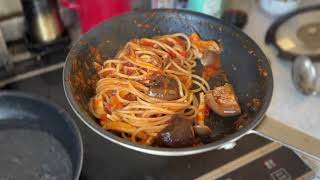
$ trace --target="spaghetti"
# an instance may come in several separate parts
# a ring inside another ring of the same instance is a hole
[[[203,41],[195,32],[188,36],[182,33],[178,33],[150,38],[144,38],[131,40],[121,49],[113,59],[108,59],[102,65],[95,63],[100,78],[97,83],[96,91],[96,95],[91,98],[89,105],[90,110],[95,117],[99,119],[101,126],[105,129],[115,133],[134,142],[149,145],[153,143],[154,139],[168,124],[173,114],[181,114],[187,119],[196,123],[197,119],[203,111],[204,104],[203,100],[199,100],[195,93],[203,93],[209,91],[210,87],[206,80],[199,76],[193,73],[193,69],[196,65],[196,59],[201,58],[207,49],[218,53],[222,52],[220,46],[214,41]]]

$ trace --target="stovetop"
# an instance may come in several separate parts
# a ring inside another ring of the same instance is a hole
[[[85,126],[77,116],[73,112],[67,101],[63,90],[62,81],[62,68],[55,71],[18,82],[5,87],[6,90],[16,90],[30,93],[45,97],[59,105],[69,112],[79,127],[81,132],[84,148],[84,160],[80,180],[121,179],[145,179],[149,180],[158,179],[193,179],[221,166],[226,163],[245,154],[271,142],[255,135],[247,135],[239,140],[236,147],[230,150],[215,150],[205,153],[182,157],[162,157],[145,154],[128,149],[115,144],[101,137]],[[60,56],[54,56],[58,58],[64,58]]]

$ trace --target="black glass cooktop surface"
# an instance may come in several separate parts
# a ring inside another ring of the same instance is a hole
[[[78,125],[80,129],[84,144],[84,160],[80,180],[123,179],[144,179],[148,180],[159,179],[193,179],[215,169],[256,149],[271,142],[255,135],[248,135],[242,138],[232,150],[215,150],[197,155],[181,157],[162,157],[145,154],[125,148],[108,141],[101,137],[85,126],[77,116],[73,112],[69,106],[63,90],[62,81],[62,69],[21,81],[6,87],[7,90],[17,90],[45,97],[59,105],[68,111]]]

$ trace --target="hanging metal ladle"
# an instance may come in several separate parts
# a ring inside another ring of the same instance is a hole
[[[319,93],[320,93],[320,68],[317,68],[317,65],[316,65],[311,61],[309,57],[305,56],[298,56],[294,61],[292,68],[292,77],[295,87],[304,94],[307,95],[315,95]]]

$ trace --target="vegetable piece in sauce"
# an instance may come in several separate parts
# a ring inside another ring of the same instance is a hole
[[[197,33],[193,33],[189,36],[191,43],[193,43],[198,49],[203,52],[207,50],[212,51],[219,54],[222,52],[222,48],[216,41],[210,40],[202,40]]]
[[[179,87],[177,82],[175,79],[168,76],[164,76],[160,75],[162,76],[158,76],[154,79],[149,88],[149,96],[166,100],[175,100],[180,98],[179,91]]]
[[[196,124],[193,128],[196,135],[202,137],[211,135],[212,131],[209,127],[205,125],[205,119],[207,118],[208,114],[207,107],[205,101],[205,97],[204,93],[200,93],[200,101],[198,111],[196,118]]]
[[[202,76],[205,80],[209,80],[212,77],[217,75],[222,72],[221,67],[221,63],[220,56],[217,54],[213,53],[211,57],[209,58],[212,58],[211,62],[203,62],[203,60],[201,60],[203,65],[204,65],[203,68]],[[211,60],[207,60],[205,61],[209,61]]]
[[[219,86],[214,88],[214,89],[207,92],[206,97],[205,95],[207,105],[211,108],[214,112],[223,117],[228,117],[235,116],[241,114],[241,109],[237,98],[233,88],[231,84],[227,83],[226,82],[223,86]]]
[[[192,123],[191,121],[184,118],[183,116],[179,115],[174,115],[171,119],[170,124],[164,129],[159,133],[155,140],[155,144],[161,147],[168,147],[175,148],[191,146],[195,143],[195,137],[194,132],[192,127]]]

